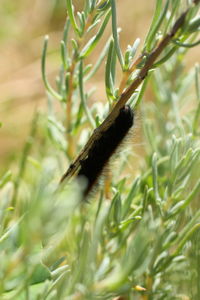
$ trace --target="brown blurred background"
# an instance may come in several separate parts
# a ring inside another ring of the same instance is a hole
[[[41,77],[40,64],[44,35],[48,34],[50,38],[48,51],[47,68],[48,77],[53,82],[58,71],[60,63],[59,50],[61,37],[66,15],[65,0],[51,0],[47,1],[35,0],[31,1],[27,0],[1,0],[0,11],[0,42],[1,46],[0,65],[0,121],[3,125],[0,129],[0,160],[1,166],[7,164],[11,160],[21,151],[27,134],[29,129],[29,125],[35,109],[46,110],[46,100],[45,91]],[[132,44],[137,37],[140,37],[142,43],[147,32],[153,13],[155,1],[139,0],[117,0],[118,19],[118,23],[122,30],[120,37],[122,49],[126,49],[127,44]],[[104,92],[104,69],[102,68],[101,72],[94,78],[92,83],[100,87],[97,90],[103,98]],[[194,49],[188,53],[188,66],[197,59],[197,49]],[[81,7],[83,1],[77,0],[74,3],[77,9]],[[95,57],[90,57],[91,61],[95,61]]]

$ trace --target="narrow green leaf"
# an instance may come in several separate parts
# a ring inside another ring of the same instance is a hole
[[[140,177],[137,177],[134,181],[131,188],[129,193],[125,200],[124,201],[122,209],[122,214],[123,218],[125,218],[130,210],[131,204],[132,203],[135,196],[138,190],[140,183]]]
[[[50,85],[47,78],[46,73],[46,57],[47,53],[48,39],[49,39],[48,36],[46,36],[44,41],[44,45],[42,53],[42,59],[41,63],[42,62],[41,66],[42,70],[42,76],[45,86],[47,90],[52,96],[61,101],[62,101],[62,96],[55,91]]]
[[[68,64],[67,57],[67,49],[64,41],[61,41],[61,57],[63,65],[65,70],[67,70],[69,66]]]
[[[113,58],[112,60],[114,53],[114,44],[113,40],[111,40],[110,45],[108,52],[108,56],[107,58],[105,72],[105,80],[106,92],[108,99],[108,100],[113,99],[114,99],[114,94],[113,96],[114,89],[114,85],[112,75],[112,66]]]
[[[71,19],[67,18],[65,24],[63,32],[63,40],[66,45],[67,43],[68,38],[69,34],[70,24],[70,20]]]
[[[200,44],[200,40],[197,41],[193,43],[183,43],[176,39],[171,41],[176,45],[180,47],[189,48],[195,47],[196,46]]]
[[[187,32],[191,33],[194,32],[195,32],[200,30],[200,16],[198,15],[190,21],[187,28]]]
[[[83,64],[82,59],[79,64],[79,89],[81,100],[83,107],[84,110],[90,124],[91,124],[92,128],[95,128],[96,126],[95,122],[86,103],[85,94],[84,95],[83,78]]]
[[[174,257],[178,255],[187,241],[191,239],[194,234],[195,234],[198,229],[199,232],[200,228],[200,223],[198,223],[194,225],[191,229],[184,237],[180,242],[177,247],[173,255]]]
[[[110,44],[111,38],[110,38],[105,45],[105,46],[102,51],[101,54],[97,60],[96,64],[94,66],[89,74],[84,77],[84,81],[86,81],[92,77],[98,70],[102,63],[108,51]]]
[[[12,173],[9,169],[0,179],[0,188],[2,188],[9,180],[10,182],[10,180],[12,176]]]
[[[111,13],[111,11],[109,10],[106,15],[103,22],[96,35],[92,37],[82,50],[79,56],[82,59],[86,57],[90,54],[97,44],[102,36],[109,20]]]
[[[124,59],[121,50],[119,41],[117,25],[117,21],[116,6],[115,0],[109,0],[111,1],[112,21],[112,29],[114,42],[115,48],[115,50],[117,54],[122,70],[124,69]]]
[[[76,20],[74,14],[74,8],[72,4],[72,0],[66,0],[66,4],[69,17],[71,23],[75,31],[79,36],[80,34],[80,30],[76,22]]]
[[[155,22],[155,24],[153,19],[153,24],[152,28],[149,33],[148,36],[148,38],[145,43],[145,49],[147,52],[151,51],[155,42],[156,33],[157,33],[160,27],[165,19],[166,14],[169,6],[170,0],[167,0],[163,10],[162,9],[162,13],[158,13],[160,14],[156,15]],[[160,11],[160,3],[158,5],[159,8],[158,8]],[[157,16],[159,16],[158,18],[157,20]],[[161,2],[162,1],[157,1],[160,2]]]
[[[146,37],[144,45],[145,45],[144,48],[145,49],[148,51],[150,51],[152,41],[152,37],[153,37],[156,31],[159,18],[161,14],[162,6],[162,0],[157,0],[156,3],[155,11],[154,14],[149,31]]]
[[[161,203],[161,199],[159,195],[158,181],[158,177],[157,162],[157,155],[158,154],[154,153],[152,159],[152,167],[153,183],[153,187],[155,196],[155,200],[158,206],[160,207]]]

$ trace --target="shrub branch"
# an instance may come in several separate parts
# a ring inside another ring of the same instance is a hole
[[[89,152],[95,141],[99,139],[103,132],[107,130],[107,128],[111,125],[113,121],[117,116],[120,110],[126,103],[144,80],[148,74],[149,70],[153,67],[157,59],[163,51],[173,39],[177,32],[184,26],[185,22],[187,16],[190,11],[190,7],[184,11],[176,21],[173,26],[170,32],[165,35],[157,46],[148,54],[146,54],[146,60],[138,75],[136,77],[132,83],[120,96],[117,103],[109,114],[99,127],[94,130],[91,136],[86,144],[80,153],[74,161],[69,167],[65,174],[62,177],[60,181],[62,183],[66,179],[72,177],[77,171],[80,166],[80,162],[86,158]],[[200,3],[200,0],[194,0],[192,4],[196,5]]]

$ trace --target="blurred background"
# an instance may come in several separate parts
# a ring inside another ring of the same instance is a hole
[[[41,77],[41,72],[40,68],[41,60],[41,53],[45,34],[48,34],[50,39],[48,51],[47,68],[48,77],[53,86],[60,66],[60,42],[66,17],[66,11],[65,0],[50,0],[46,1],[36,0],[31,1],[27,0],[1,0],[0,11],[0,41],[1,47],[0,64],[1,68],[0,77],[0,122],[1,126],[0,131],[0,171],[5,170],[9,164],[15,161],[23,147],[27,135],[30,129],[30,124],[35,110],[46,111],[46,98],[45,91]],[[155,1],[137,0],[117,0],[118,19],[118,23],[122,30],[120,38],[122,49],[125,50],[128,44],[132,44],[137,37],[141,37],[141,46],[143,42],[153,15]],[[104,89],[104,65],[90,84],[97,86],[97,96],[103,98],[105,94]],[[191,65],[197,60],[198,54],[197,47],[187,53],[187,67]],[[84,1],[80,0],[73,1],[77,10],[81,9],[82,5]],[[90,58],[91,62],[95,60],[95,54]],[[106,36],[102,42],[103,44],[106,40]]]

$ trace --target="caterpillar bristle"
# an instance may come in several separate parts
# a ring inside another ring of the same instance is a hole
[[[127,134],[129,130],[133,125],[134,121],[134,113],[129,105],[127,105],[121,108],[118,115],[114,121],[106,131],[102,133],[101,137],[96,141],[94,143],[92,147],[89,151],[87,158],[81,162],[81,167],[77,175],[78,179],[82,177],[86,179],[87,184],[84,190],[84,198],[86,198],[93,188],[106,165],[111,157],[123,140]]]

